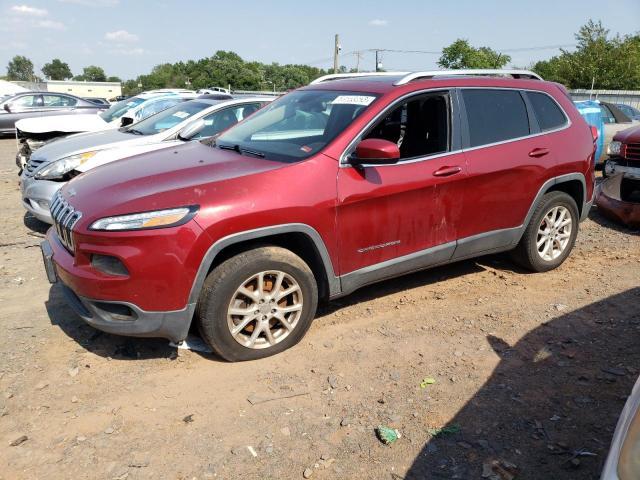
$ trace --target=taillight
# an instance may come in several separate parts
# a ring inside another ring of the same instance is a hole
[[[597,127],[593,126],[590,126],[590,128],[594,143],[597,141],[598,137],[599,136]]]

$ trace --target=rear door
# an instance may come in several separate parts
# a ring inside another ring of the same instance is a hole
[[[398,144],[401,154],[401,160],[396,164],[355,167],[343,164],[339,170],[337,182],[338,198],[337,217],[341,273],[348,273],[367,268],[354,276],[373,274],[372,281],[385,277],[384,269],[397,268],[394,274],[447,260],[452,254],[464,197],[463,180],[466,175],[465,159],[460,147],[458,112],[454,104],[454,98],[448,90],[413,95],[392,105],[353,142],[351,149],[362,139],[379,138]],[[369,283],[355,277],[354,282]],[[349,291],[351,285],[347,284],[342,287]]]
[[[461,88],[459,93],[464,109],[464,124],[463,140],[468,168],[465,202],[459,229],[459,245],[456,257],[466,256],[474,253],[508,245],[513,240],[509,230],[521,226],[536,195],[556,163],[552,133],[554,129],[542,132],[525,93],[516,89],[476,88]]]

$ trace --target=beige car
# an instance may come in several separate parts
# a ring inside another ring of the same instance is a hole
[[[600,102],[601,113],[604,124],[604,143],[601,155],[597,163],[604,162],[612,152],[609,151],[609,146],[612,141],[615,134],[623,130],[640,125],[639,121],[631,119],[619,109],[616,105],[606,102]]]

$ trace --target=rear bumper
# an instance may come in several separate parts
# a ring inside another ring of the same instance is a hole
[[[176,343],[184,340],[187,336],[194,310],[196,304],[190,304],[183,310],[163,312],[151,312],[145,311],[133,304],[125,302],[93,300],[79,295],[59,280],[67,302],[75,312],[79,316],[88,324],[97,329],[112,334],[137,337],[156,337],[168,339]]]

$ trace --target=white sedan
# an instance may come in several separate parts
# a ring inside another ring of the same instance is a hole
[[[199,99],[183,102],[135,124],[115,130],[107,130],[73,135],[48,143],[33,153],[20,178],[23,206],[37,218],[48,223],[52,223],[49,207],[54,194],[70,179],[82,173],[105,164],[143,153],[171,147],[186,141],[211,137],[233,126],[271,101],[273,97],[246,97],[241,99],[223,100]]]

